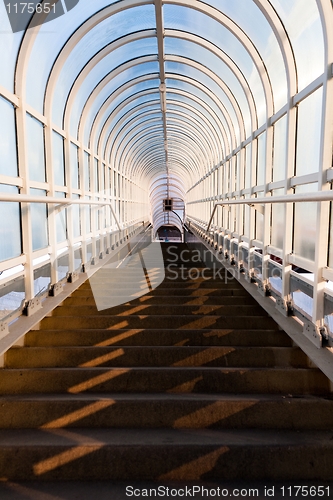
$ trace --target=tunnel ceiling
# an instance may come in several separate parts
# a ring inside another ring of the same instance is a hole
[[[162,199],[172,197],[185,199],[187,191],[228,157],[285,106],[290,98],[324,72],[324,42],[319,9],[316,0],[212,0],[208,1],[184,0],[125,0],[116,2],[101,0],[81,0],[69,12],[49,23],[15,34],[8,46],[8,53],[1,56],[4,71],[1,83],[17,95],[35,115],[39,114],[56,130],[60,130],[107,164],[147,187],[150,194],[153,219],[157,227],[166,222],[162,209]],[[171,224],[179,225],[178,219],[169,215]]]

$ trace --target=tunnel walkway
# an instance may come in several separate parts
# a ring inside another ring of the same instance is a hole
[[[242,286],[223,271],[218,275],[204,268],[185,244],[173,245],[163,243],[166,278],[162,284],[145,295],[121,306],[98,312],[89,282],[83,285],[41,322],[40,329],[27,333],[25,347],[15,347],[8,351],[2,376],[0,404],[0,467],[4,481],[125,480],[262,480],[330,479],[333,456],[333,402],[329,392],[329,381],[319,370],[310,366],[307,357],[245,291]],[[112,294],[131,286],[126,274],[120,283],[118,274]],[[181,256],[186,251],[186,263]]]

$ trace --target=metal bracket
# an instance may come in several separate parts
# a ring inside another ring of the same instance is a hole
[[[288,317],[292,315],[293,313],[293,306],[292,301],[286,301],[282,298],[281,297],[277,297],[276,300],[276,309],[286,317]]]
[[[57,284],[51,285],[49,292],[49,296],[55,297],[62,293],[63,289],[63,288],[62,284],[58,283]]]
[[[42,309],[42,304],[40,300],[41,299],[35,298],[26,303],[23,312],[23,314],[29,317],[31,316],[41,309]]]
[[[91,266],[90,263],[85,263],[87,264],[83,264],[82,267],[82,271],[83,273],[87,273]]]
[[[69,283],[73,283],[76,282],[79,278],[79,273],[75,272],[72,272],[71,274],[70,272],[67,278],[67,282]]]
[[[262,296],[267,297],[271,295],[271,291],[269,283],[261,282],[261,280],[258,284],[258,291]]]
[[[329,337],[329,332],[326,326],[323,326],[319,328],[319,331],[322,337],[322,342],[323,346],[327,346],[329,345],[330,335]]]
[[[0,338],[2,338],[9,334],[9,330],[7,322],[0,322]]]
[[[317,349],[323,347],[323,338],[319,327],[318,327],[312,323],[306,321],[305,323],[304,321],[303,333],[312,343],[316,345]]]

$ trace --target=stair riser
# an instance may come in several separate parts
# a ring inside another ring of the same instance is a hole
[[[331,428],[333,420],[333,412],[331,402],[317,400],[313,401],[287,398],[280,401],[237,400],[233,401],[189,401],[185,399],[180,401],[160,401],[152,399],[147,401],[86,400],[85,402],[71,401],[55,401],[50,399],[46,401],[1,401],[0,425],[2,429],[35,429],[43,427],[48,429],[67,428],[169,428],[196,429],[200,428],[221,429],[246,429],[323,430]]]
[[[160,285],[158,281],[151,280],[151,286],[155,286],[159,289],[167,290],[171,288],[184,289],[194,289],[198,288],[207,289],[225,290],[229,289],[230,284],[232,289],[240,289],[241,285],[235,280],[226,282],[218,280],[204,280],[201,282],[194,280],[182,280],[178,281],[172,280],[165,280]],[[94,290],[104,290],[109,291],[114,285],[118,291],[122,290],[133,289],[133,285],[137,289],[138,284],[132,281],[126,282],[121,282],[121,287],[118,280],[113,284],[105,283],[101,282],[95,285],[94,286]],[[81,288],[83,290],[91,290],[91,287],[89,283],[84,283]],[[140,285],[144,290],[147,286],[147,283],[144,279]]]
[[[184,329],[207,329],[211,328],[218,329],[239,329],[245,326],[250,329],[278,329],[276,324],[270,317],[230,316],[202,316],[198,315],[192,316],[166,316],[162,315],[150,316],[104,316],[79,317],[53,317],[45,318],[42,322],[42,328],[59,330],[68,329],[90,329],[94,328],[101,329],[124,328],[135,329],[144,329],[155,328],[159,326],[162,328],[175,330],[179,328]]]
[[[136,348],[132,347],[116,348],[53,348],[48,349],[38,348],[18,348],[12,349],[6,354],[5,363],[6,368],[44,368],[89,366],[120,367],[169,367],[173,366],[194,367],[206,366],[217,367],[290,367],[308,368],[307,358],[301,350],[288,348],[220,348],[216,347],[200,348],[188,347],[172,348],[163,347]]]
[[[317,370],[249,369],[222,369],[206,368],[202,370],[198,368],[184,369],[153,368],[139,369],[77,369],[15,370],[3,370],[0,394],[63,393],[69,393],[78,394],[87,392],[94,393],[120,392],[137,393],[141,392],[150,393],[172,392],[177,393],[230,393],[257,394],[261,393],[282,394],[327,394],[329,390],[329,385],[325,376]]]
[[[235,329],[223,330],[185,330],[181,331],[177,330],[166,329],[156,330],[157,329],[137,330],[124,329],[106,330],[89,329],[83,330],[44,330],[32,331],[27,334],[24,345],[33,347],[52,346],[96,346],[98,345],[109,346],[115,345],[120,346],[140,346],[144,345],[155,346],[174,346],[178,345],[191,346],[259,346],[267,346],[288,347],[292,345],[291,339],[283,332],[277,330],[273,331],[269,330],[239,330]]]
[[[250,297],[234,296],[217,296],[197,297],[175,296],[149,296],[145,296],[124,304],[130,306],[130,307],[143,305],[159,305],[163,304],[168,305],[195,305],[200,306],[204,305],[209,306],[209,305],[220,306],[238,306],[251,305],[257,307],[257,303]],[[95,306],[96,302],[92,294],[85,297],[73,297],[66,299],[66,306],[76,306],[82,308],[89,306]],[[123,297],[126,301],[126,296]],[[117,297],[122,297],[118,295]]]
[[[96,306],[87,306],[83,307],[73,306],[65,306],[59,307],[51,313],[53,317],[68,316],[66,317],[88,316],[92,316],[96,315],[101,316],[136,314],[155,316],[168,315],[177,316],[181,315],[194,316],[198,315],[229,316],[268,316],[259,306],[249,305],[230,305],[226,306],[210,305],[201,305],[203,306],[191,305],[147,305],[142,303],[136,306],[131,305],[117,306],[106,310],[98,311]]]
[[[216,480],[271,480],[298,480],[303,477],[312,480],[331,480],[332,476],[333,450],[332,446],[324,449],[318,445],[291,446],[261,445],[204,446],[200,445],[144,445],[134,447],[105,445],[96,445],[77,447],[54,446],[47,449],[42,446],[8,447],[0,449],[0,468],[4,477],[11,481],[18,481],[38,479],[38,481],[57,480],[123,480],[129,482],[135,480],[163,480],[167,479],[183,481]],[[62,466],[62,461],[67,463]]]
[[[194,297],[225,297],[249,297],[245,289],[232,288],[218,289],[213,286],[206,288],[202,289],[198,288],[178,288],[175,286],[166,290],[163,288],[158,287],[151,292],[149,292],[149,296],[158,297],[172,296]],[[71,295],[72,298],[78,298],[93,297],[93,294],[91,288],[80,288]],[[118,296],[120,294],[120,290],[114,289],[114,295]]]

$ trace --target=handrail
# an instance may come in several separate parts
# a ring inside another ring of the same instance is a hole
[[[43,196],[39,196],[21,195],[22,194],[14,195],[7,195],[3,193],[0,193],[0,202],[9,202],[32,203],[40,203],[60,205],[90,205],[105,206],[109,206],[112,212],[113,217],[114,217],[119,230],[120,232],[122,229],[119,222],[114,210],[111,202],[92,200],[73,199],[65,198],[60,198]]]
[[[243,205],[247,205],[251,207],[255,205],[260,205],[282,203],[309,202],[333,201],[333,191],[319,191],[321,192],[312,193],[298,194],[261,198],[253,198],[234,200],[227,200],[215,203],[207,228],[208,232],[211,226],[217,207],[220,206]]]

